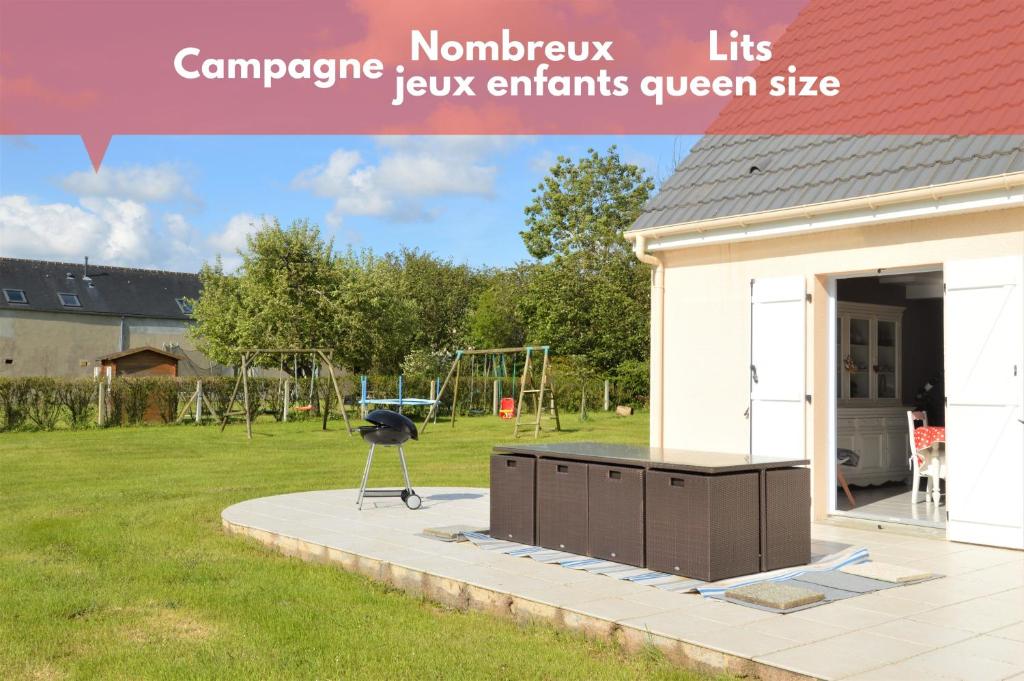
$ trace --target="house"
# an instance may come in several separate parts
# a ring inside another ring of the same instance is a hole
[[[0,258],[0,376],[91,376],[109,355],[143,347],[180,357],[177,370],[181,376],[231,373],[226,369],[214,364],[197,349],[193,340],[187,336],[191,310],[189,301],[199,296],[201,285],[196,274],[97,265],[8,258]]]
[[[172,353],[148,346],[144,346],[120,352],[109,354],[98,359],[101,367],[111,367],[111,375],[136,375],[177,377],[180,357]]]
[[[626,234],[640,260],[652,266],[651,444],[662,447],[750,453],[753,457],[800,454],[811,461],[813,516],[844,515],[942,528],[951,540],[1024,549],[1024,136],[729,136],[704,136]],[[911,497],[909,409],[925,409],[932,423],[946,425],[943,492],[940,502]],[[841,448],[859,453],[859,466],[837,468],[836,454]],[[839,472],[850,478],[853,504],[837,486]]]

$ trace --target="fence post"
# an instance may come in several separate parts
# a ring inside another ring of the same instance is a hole
[[[202,423],[202,418],[203,400],[204,398],[202,381],[197,379],[196,398],[195,421],[198,425]]]
[[[285,377],[284,386],[284,391],[282,413],[282,422],[288,422],[288,415],[290,404],[289,405],[290,391],[290,379]]]
[[[498,380],[494,380],[492,386],[492,415],[497,415],[499,410],[499,401]]]
[[[97,400],[97,425],[102,427],[105,423],[105,383],[102,379],[96,382],[98,387],[97,391],[98,395]]]
[[[605,378],[604,383],[603,408],[606,412],[610,410],[610,380]]]

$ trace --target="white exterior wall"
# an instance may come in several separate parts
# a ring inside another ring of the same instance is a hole
[[[728,452],[747,452],[750,427],[744,414],[748,405],[750,370],[750,279],[804,275],[813,298],[807,309],[807,392],[813,396],[813,403],[806,406],[806,437],[808,457],[812,459],[816,516],[826,514],[827,464],[829,320],[825,282],[829,275],[938,264],[952,260],[1024,254],[1024,209],[1013,209],[854,228],[815,234],[680,249],[659,253],[665,260],[664,443],[666,447]]]

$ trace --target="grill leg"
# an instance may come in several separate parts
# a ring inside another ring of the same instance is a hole
[[[357,504],[360,510],[362,510],[362,504],[366,487],[368,482],[368,478],[372,465],[372,461],[374,453],[375,445],[371,444],[360,485],[360,488],[357,500]]]
[[[406,461],[404,455],[404,450],[402,446],[399,446],[398,449],[400,461],[404,477],[406,488],[407,490],[412,491],[412,488],[407,468]]]

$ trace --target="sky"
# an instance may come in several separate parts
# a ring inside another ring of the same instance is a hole
[[[87,255],[93,263],[191,272],[220,255],[229,271],[239,264],[238,250],[263,216],[276,217],[283,225],[304,217],[315,223],[337,248],[371,248],[380,254],[406,245],[474,266],[505,266],[529,258],[520,238],[524,206],[558,155],[580,157],[591,147],[603,151],[614,143],[625,161],[639,165],[660,183],[698,138],[691,136],[114,136],[99,173],[94,172],[78,136],[0,137],[0,256],[80,262]]]

